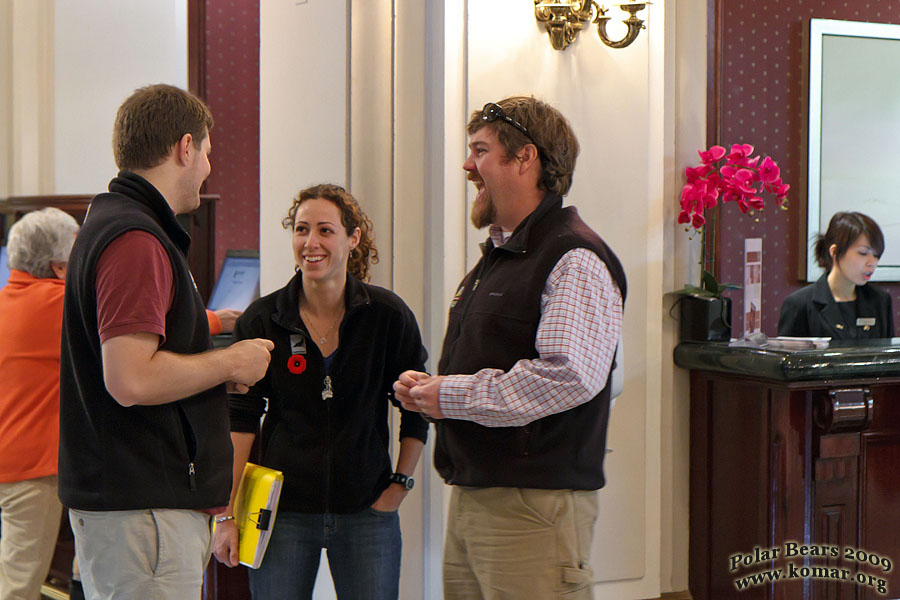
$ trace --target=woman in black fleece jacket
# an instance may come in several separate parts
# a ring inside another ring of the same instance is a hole
[[[283,597],[285,589],[301,597],[311,597],[322,547],[326,549],[338,598],[396,598],[398,593],[401,544],[397,509],[412,487],[412,476],[427,436],[427,424],[418,414],[401,410],[400,441],[396,467],[392,470],[389,452],[388,405],[399,406],[392,393],[392,382],[406,369],[424,370],[426,355],[414,315],[398,296],[387,290],[366,283],[369,263],[378,260],[369,222],[354,198],[340,186],[319,185],[303,190],[294,201],[284,225],[292,228],[297,273],[285,287],[254,302],[235,324],[235,340],[258,336],[275,342],[268,374],[244,395],[230,395],[235,478],[229,510],[217,520],[213,551],[222,563],[237,565],[238,528],[227,517],[234,514],[234,495],[264,413],[260,437],[260,464],[284,471],[284,483],[275,525],[262,566],[249,574],[254,600]]]

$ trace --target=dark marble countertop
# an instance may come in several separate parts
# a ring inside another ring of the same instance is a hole
[[[785,382],[883,377],[900,377],[900,338],[854,341],[832,341],[827,348],[795,350],[773,349],[745,346],[730,346],[725,342],[682,342],[674,349],[675,364],[686,369],[726,373]]]

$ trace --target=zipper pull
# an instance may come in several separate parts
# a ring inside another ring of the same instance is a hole
[[[195,474],[195,470],[194,463],[190,461],[188,470],[189,478],[190,491],[197,491],[197,487]]]
[[[477,288],[480,282],[480,278],[478,279],[476,279],[473,285],[472,291],[474,292]]]
[[[324,379],[324,387],[321,394],[323,401],[327,400],[333,397],[332,381],[330,375],[326,375]]]

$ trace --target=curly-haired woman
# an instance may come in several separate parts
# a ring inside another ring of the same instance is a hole
[[[260,433],[261,465],[284,471],[284,482],[276,522],[262,566],[249,574],[253,599],[283,598],[286,590],[297,597],[311,597],[322,548],[327,550],[329,564],[338,598],[396,599],[398,594],[401,542],[397,509],[412,487],[412,475],[427,436],[427,424],[418,414],[401,410],[397,467],[392,469],[389,451],[388,404],[399,406],[392,393],[392,382],[406,369],[423,370],[426,354],[413,313],[396,294],[367,283],[369,264],[378,260],[369,220],[349,193],[336,185],[317,185],[299,192],[283,224],[293,229],[293,249],[297,273],[285,287],[258,300],[236,321],[235,339],[264,337],[276,344],[267,375],[245,395],[230,396],[235,454],[234,467],[236,490],[263,414],[265,418]],[[214,550],[218,559],[229,566],[237,564],[238,531],[232,519],[235,493],[215,532]]]

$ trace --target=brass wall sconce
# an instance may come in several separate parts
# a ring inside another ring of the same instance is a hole
[[[566,1],[544,0],[534,0],[536,20],[544,23],[554,49],[564,50],[573,42],[586,23],[592,22],[597,23],[599,37],[604,44],[613,48],[624,48],[634,42],[641,30],[645,28],[643,20],[636,17],[637,12],[644,9],[649,2],[627,2],[614,5],[629,13],[630,17],[622,21],[628,28],[625,36],[619,40],[610,40],[605,29],[611,17],[606,16],[608,9],[600,5],[594,0],[574,0]]]

